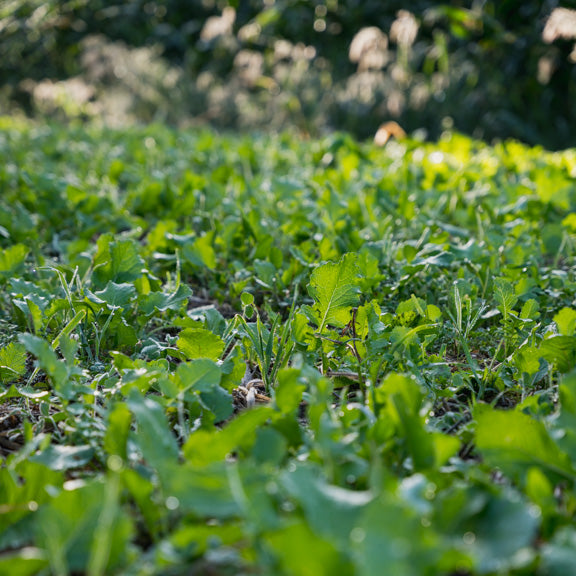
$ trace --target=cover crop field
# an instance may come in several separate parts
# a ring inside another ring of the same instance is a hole
[[[576,565],[576,291],[574,254],[576,234],[576,150],[554,154],[509,142],[492,147],[454,134],[433,145],[407,140],[379,149],[338,134],[313,142],[290,136],[233,136],[155,126],[118,131],[38,125],[0,119],[0,573],[12,575],[323,575],[569,575]]]

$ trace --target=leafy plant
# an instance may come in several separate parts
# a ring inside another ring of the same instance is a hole
[[[306,142],[289,135],[243,137],[149,126],[124,130],[43,126],[1,118],[0,155],[0,248],[0,427],[0,571],[18,574],[178,574],[182,573],[375,574],[385,568],[394,574],[539,575],[568,572],[573,555],[576,471],[576,335],[573,196],[565,186],[576,165],[573,151],[551,154],[510,142],[491,147],[455,134],[434,145],[408,140],[378,149],[337,134]]]

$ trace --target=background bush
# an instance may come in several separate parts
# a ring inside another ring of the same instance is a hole
[[[256,129],[294,127],[313,135],[330,129],[346,129],[363,138],[372,136],[380,122],[394,118],[410,132],[422,128],[431,139],[451,127],[482,139],[512,138],[553,148],[574,147],[576,50],[568,27],[544,41],[542,34],[549,16],[559,7],[576,9],[576,2],[493,0],[445,3],[422,0],[411,1],[407,13],[405,1],[353,0],[248,0],[244,1],[186,0],[72,0],[66,1],[12,0],[0,7],[0,91],[3,108],[73,118],[97,117],[112,123],[156,120],[175,124],[206,123],[225,128]],[[359,30],[377,26],[368,34],[363,57],[352,63],[350,49]]]

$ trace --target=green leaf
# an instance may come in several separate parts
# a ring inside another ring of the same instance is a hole
[[[230,393],[220,386],[214,386],[209,390],[200,392],[200,397],[203,405],[209,409],[214,415],[216,423],[222,422],[231,416],[233,412],[233,398]]]
[[[220,384],[222,373],[220,368],[214,361],[207,359],[198,359],[186,363],[180,364],[176,372],[179,380],[179,391],[182,393],[186,391],[199,392],[208,392]]]
[[[306,386],[300,382],[301,370],[294,368],[288,368],[280,371],[278,375],[278,384],[274,393],[275,404],[282,413],[287,414],[295,412],[299,407]]]
[[[151,535],[158,536],[162,530],[161,522],[164,511],[163,507],[158,505],[154,498],[157,488],[157,481],[144,477],[132,468],[124,467],[120,474],[126,487],[139,509],[145,522],[147,528]]]
[[[216,268],[216,254],[212,245],[213,243],[213,233],[209,233],[194,240],[194,242],[185,244],[183,250],[183,259],[188,262],[196,266],[212,270]]]
[[[19,337],[20,342],[25,346],[28,351],[37,358],[39,367],[47,373],[55,389],[64,396],[68,397],[72,391],[69,385],[69,373],[66,364],[58,358],[51,346],[46,340],[30,334],[21,334]]]
[[[140,304],[140,308],[144,314],[149,316],[155,312],[163,312],[170,310],[179,311],[185,304],[192,293],[192,291],[188,286],[181,284],[175,292],[168,294],[160,291],[150,293],[143,297]]]
[[[539,356],[555,366],[561,373],[567,373],[576,366],[576,336],[553,336],[542,341],[539,346]]]
[[[409,576],[428,573],[426,567],[435,566],[441,556],[442,551],[438,535],[423,527],[419,517],[390,497],[383,495],[369,504],[351,533],[352,544],[356,559],[356,573],[360,576],[371,576],[381,574],[384,566],[386,573],[396,576]]]
[[[571,526],[566,526],[558,530],[550,542],[544,543],[541,549],[542,560],[540,573],[547,576],[572,576],[576,562],[576,530]]]
[[[38,548],[26,547],[19,550],[4,552],[0,555],[0,574],[6,574],[12,576],[34,576],[40,573],[49,566],[48,557],[45,551]]]
[[[142,396],[136,389],[132,389],[126,403],[134,415],[138,428],[137,440],[146,461],[160,473],[167,465],[176,461],[179,453],[178,446],[170,428],[162,407],[152,399]]]
[[[96,576],[113,573],[126,561],[133,530],[130,518],[120,507],[118,486],[114,478],[107,481],[96,480],[86,484],[82,483],[63,491],[48,504],[42,507],[38,512],[38,518],[34,526],[39,544],[47,551],[53,574],[62,574],[70,572],[85,572],[95,555],[99,556],[97,563],[99,569],[89,571]],[[107,547],[103,550],[98,549],[103,545]]]
[[[174,502],[182,512],[192,512],[196,515],[207,518],[226,518],[238,516],[240,512],[240,508],[230,488],[227,467],[234,465],[221,461],[203,467],[199,467],[186,463],[180,466],[172,465],[164,466],[161,470],[162,485],[165,493],[168,497],[176,498]]]
[[[129,283],[141,277],[143,273],[145,265],[144,261],[140,256],[136,244],[131,240],[127,240],[113,241],[113,237],[109,234],[104,234],[98,240],[98,250],[94,258],[93,267],[93,279],[97,286],[104,286],[110,281],[118,284]]]
[[[22,344],[16,343],[11,343],[0,349],[0,382],[3,384],[7,384],[21,377],[26,371],[26,361],[27,357],[25,348]]]
[[[560,413],[558,417],[555,421],[555,436],[557,445],[569,455],[572,461],[573,465],[576,464],[576,372],[574,371],[564,377],[559,385]]]
[[[29,458],[30,460],[44,465],[48,468],[55,471],[63,471],[84,466],[91,461],[94,455],[94,448],[86,445],[81,446],[51,445],[41,452]]]
[[[521,568],[531,561],[532,555],[527,552],[537,534],[540,523],[538,511],[524,501],[517,492],[510,489],[489,490],[479,486],[464,486],[456,484],[440,493],[435,502],[431,523],[439,534],[443,534],[450,538],[460,540],[459,549],[472,559],[474,568],[470,573],[486,574],[505,573],[515,568]]]
[[[108,413],[108,423],[104,440],[104,447],[109,454],[119,456],[126,461],[127,453],[127,445],[132,417],[129,408],[127,404],[118,402],[111,407]]]
[[[322,538],[305,523],[300,521],[292,523],[278,530],[268,531],[264,534],[264,539],[280,562],[284,573],[302,576],[332,576],[336,574],[340,576],[351,576],[354,572],[349,562],[343,554],[338,551],[337,547]]]
[[[218,360],[224,350],[225,345],[221,338],[208,330],[201,328],[187,328],[181,332],[177,344],[178,348],[183,352],[188,359],[195,359],[204,358],[212,360]]]
[[[420,410],[422,406],[423,395],[418,384],[405,376],[397,374],[390,374],[374,391],[374,397],[376,404],[376,408],[379,412],[379,420],[388,422],[395,425],[398,440],[403,443],[412,459],[415,470],[421,470],[432,467],[436,461],[436,453],[434,437],[425,429],[423,419],[420,415]]]
[[[541,355],[539,349],[533,346],[523,346],[515,352],[513,357],[514,363],[520,372],[528,374],[530,376],[537,373],[540,368],[540,359]]]
[[[88,300],[97,304],[107,304],[110,309],[121,308],[126,308],[131,301],[136,297],[136,290],[133,284],[127,283],[118,284],[110,280],[106,285],[105,289],[95,292],[86,291]]]
[[[22,244],[16,244],[0,251],[0,281],[6,280],[17,274],[22,269],[29,251],[28,247]]]
[[[292,471],[283,473],[281,477],[282,483],[292,497],[301,505],[310,526],[315,533],[340,546],[345,546],[348,541],[350,534],[362,511],[374,497],[372,493],[355,491],[328,484],[322,477],[318,469],[307,464],[300,464]]]
[[[539,467],[553,478],[562,478],[572,481],[576,480],[576,473],[566,454],[561,451],[548,433],[543,423],[521,412],[496,410],[484,405],[478,405],[475,410],[476,428],[476,445],[487,463],[491,466],[498,467],[505,473],[518,480],[524,478],[528,469],[534,466]]]
[[[30,515],[33,511],[29,505],[31,501],[41,505],[50,500],[50,486],[56,490],[60,489],[64,481],[63,474],[47,469],[44,465],[31,461],[28,456],[27,450],[35,450],[37,446],[47,439],[46,437],[38,436],[24,448],[19,456],[23,459],[19,463],[16,458],[9,462],[9,467],[4,465],[0,470],[0,505],[4,511],[0,516],[0,540],[4,537],[10,526],[13,526]],[[1,546],[4,548],[4,541]],[[27,537],[26,542],[30,542]]]
[[[220,430],[209,431],[205,430],[199,430],[191,434],[183,447],[184,457],[192,464],[201,466],[223,459],[230,453],[239,448],[248,449],[254,444],[256,437],[256,431],[260,427],[274,415],[270,407],[262,406],[242,413]]]
[[[243,292],[241,295],[241,300],[242,304],[244,307],[252,305],[254,301],[254,297],[251,293],[247,292]]]
[[[280,464],[284,458],[288,447],[288,443],[285,437],[273,428],[259,428],[256,432],[256,440],[253,449],[252,454],[256,462],[260,464],[266,462],[276,466]]]
[[[512,311],[518,299],[510,282],[501,278],[494,278],[494,297],[498,305],[498,308],[502,314],[504,319],[507,319]]]
[[[533,299],[530,299],[525,302],[523,306],[520,314],[520,318],[525,320],[527,319],[534,320],[538,318],[539,314],[538,309],[539,311],[539,305],[537,301]]]
[[[576,329],[576,310],[569,308],[565,307],[556,314],[553,319],[557,326],[559,331],[560,335],[567,336],[573,336]]]
[[[356,261],[357,255],[350,253],[344,255],[338,263],[328,263],[318,267],[313,271],[308,288],[309,293],[315,300],[314,310],[318,321],[318,331],[322,332],[328,324],[342,329],[349,321],[352,307],[359,305],[358,267]]]

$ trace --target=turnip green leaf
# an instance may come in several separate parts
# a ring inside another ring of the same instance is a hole
[[[219,336],[206,329],[196,328],[187,328],[181,332],[177,344],[178,348],[183,352],[188,359],[193,359],[206,358],[212,360],[218,360],[224,349],[224,343]]]
[[[22,376],[26,370],[26,349],[22,344],[16,343],[11,343],[0,349],[0,382],[3,384],[8,384]]]
[[[483,405],[478,405],[475,411],[476,425],[476,443],[480,452],[488,464],[497,467],[514,478],[519,479],[526,473],[529,468],[536,466],[546,472],[551,478],[568,480],[572,481],[576,480],[576,471],[565,453],[561,451],[550,436],[543,423],[536,420],[521,412],[515,410],[509,411],[495,410]]]
[[[313,271],[308,289],[310,294],[315,300],[314,312],[318,327],[320,333],[329,325],[342,328],[349,322],[351,315],[351,308],[359,304],[360,299],[359,295],[360,289],[357,282],[359,271],[356,261],[356,255],[346,253],[338,263],[328,263],[320,266]]]

